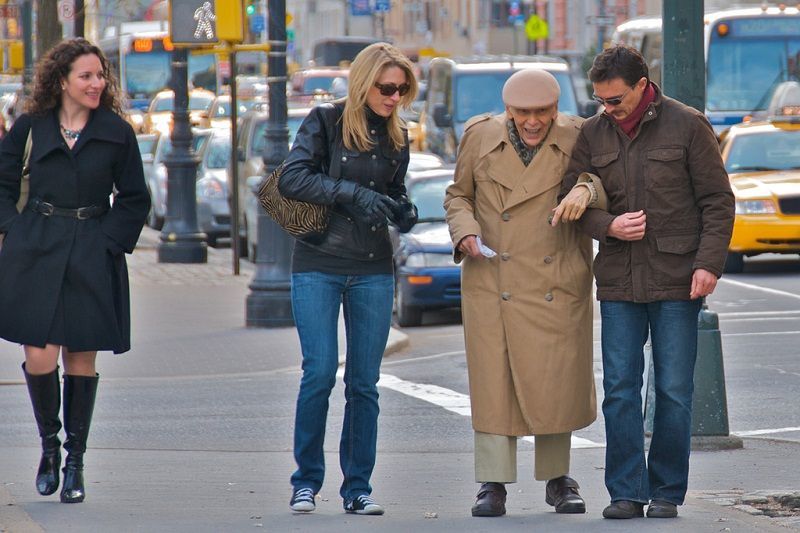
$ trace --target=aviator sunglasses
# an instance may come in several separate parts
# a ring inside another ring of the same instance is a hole
[[[392,96],[398,91],[401,97],[405,95],[409,92],[411,88],[410,84],[406,83],[399,85],[393,83],[389,83],[383,84],[377,82],[373,85],[379,89],[380,94],[387,97]]]
[[[604,98],[600,97],[595,94],[592,95],[592,99],[602,105],[610,105],[615,106],[620,105],[623,100],[628,93],[633,89],[634,85],[622,94],[618,96],[609,98]]]

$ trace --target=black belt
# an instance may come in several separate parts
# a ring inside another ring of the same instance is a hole
[[[73,209],[57,207],[50,203],[37,199],[31,199],[28,204],[33,210],[46,216],[57,216],[73,218],[83,220],[99,216],[105,213],[108,209],[108,205],[95,205],[77,208]]]

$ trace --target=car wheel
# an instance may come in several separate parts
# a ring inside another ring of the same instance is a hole
[[[216,236],[209,236],[211,235],[207,236],[207,242],[208,246],[216,248],[218,243],[218,240]]]
[[[728,273],[741,273],[744,268],[744,254],[740,253],[732,252],[728,252],[724,266],[723,272]]]
[[[422,308],[415,306],[406,304],[401,287],[398,283],[396,293],[396,311],[398,324],[402,327],[411,327],[420,326],[422,319]]]

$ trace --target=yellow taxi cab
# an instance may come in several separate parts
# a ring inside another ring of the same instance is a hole
[[[172,90],[159,91],[153,98],[144,117],[142,129],[144,133],[152,133],[169,134],[172,127],[172,117],[174,106],[174,94]],[[199,126],[201,121],[208,118],[210,107],[216,95],[212,92],[202,89],[192,89],[189,93],[189,101],[188,105],[190,122],[192,126]]]
[[[721,142],[722,155],[735,197],[735,219],[733,233],[725,266],[725,272],[737,273],[743,270],[745,257],[766,253],[800,254],[800,106],[788,106],[781,109],[782,113],[767,120],[736,125],[726,132]]]

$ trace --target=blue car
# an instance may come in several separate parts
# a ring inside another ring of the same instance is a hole
[[[425,310],[459,307],[461,302],[460,283],[460,267],[453,262],[453,248],[445,218],[443,203],[447,186],[453,182],[453,167],[407,173],[406,184],[409,198],[418,207],[419,222],[407,234],[393,234],[396,287],[395,306],[398,324],[403,327],[420,325]]]

